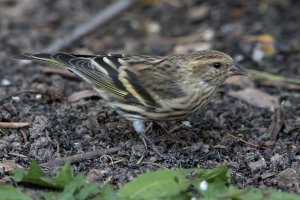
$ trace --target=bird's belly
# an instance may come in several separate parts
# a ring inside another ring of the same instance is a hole
[[[214,93],[214,90],[210,90],[201,94],[204,94],[202,95],[198,95],[196,94],[187,100],[175,103],[174,102],[174,106],[169,107],[171,106],[165,108],[163,107],[152,112],[148,112],[146,118],[153,120],[171,120],[182,119],[194,114],[200,110],[206,105],[208,104],[211,98]]]
[[[125,117],[126,119],[131,120],[141,119],[144,120],[163,121],[170,120],[183,119],[195,113],[205,106],[210,100],[215,90],[208,90],[206,91],[202,91],[200,95],[195,93],[188,98],[178,99],[178,101],[174,101],[170,104],[164,104],[162,103],[160,107],[154,108],[149,108],[145,106],[141,105],[132,104],[117,102],[111,102],[107,104],[114,109],[121,115]]]

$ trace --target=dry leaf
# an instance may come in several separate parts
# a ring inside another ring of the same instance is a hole
[[[254,85],[253,80],[253,78],[249,76],[233,76],[226,79],[225,84],[233,85],[238,86],[245,86],[243,87],[247,86],[250,87],[248,86],[252,86]]]
[[[258,35],[254,35],[246,36],[246,40],[258,43],[253,51],[253,57],[259,60],[259,57],[268,57],[273,55],[276,51],[276,46],[275,48],[276,41],[275,37],[269,34],[262,34]]]
[[[29,123],[27,122],[0,122],[0,128],[11,129],[16,129],[23,128],[29,126]]]
[[[4,161],[6,160],[2,161],[1,161],[0,165],[0,169],[4,169],[5,172],[9,172],[17,168],[21,168],[23,167],[18,164],[14,162],[10,161]]]
[[[262,108],[266,108],[270,110],[270,111],[274,111],[275,109],[279,107],[279,102],[277,98],[271,95],[257,89],[253,88],[246,88],[246,89],[238,91],[230,91],[229,94],[231,96],[237,98],[246,102],[254,106]]]
[[[209,13],[210,9],[210,6],[207,4],[202,4],[202,5],[194,7],[191,9],[188,16],[191,21],[199,21],[206,17]]]
[[[96,92],[92,90],[81,90],[83,91],[76,92],[72,94],[68,97],[68,101],[73,102],[77,101],[84,98],[90,98],[88,97],[98,96]]]

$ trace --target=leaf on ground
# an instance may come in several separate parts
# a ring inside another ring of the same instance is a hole
[[[225,82],[225,84],[227,84],[237,86],[244,88],[254,86],[253,77],[247,76],[232,76],[228,78],[227,78]]]
[[[21,168],[23,167],[18,164],[14,162],[5,160],[2,160],[0,164],[0,169],[2,169],[5,171],[3,172],[8,172],[12,171],[17,168]]]
[[[203,181],[204,180],[208,182],[219,182],[226,183],[226,184],[230,182],[230,178],[231,170],[229,170],[228,166],[222,166],[212,169],[205,169],[205,173],[201,176],[201,180],[199,181]],[[196,170],[200,170],[202,169],[198,169]]]
[[[72,168],[71,167],[70,162],[67,162],[57,174],[54,178],[50,178],[44,177],[41,179],[43,180],[51,185],[52,185],[58,188],[58,189],[62,189],[68,184],[72,182],[75,178],[73,174]]]
[[[248,69],[246,70],[249,74],[249,75],[253,76],[253,77],[267,80],[276,81],[281,81],[289,83],[298,84],[300,84],[300,79],[296,79],[282,76],[273,74],[271,73],[266,72],[252,69]]]
[[[263,57],[268,57],[274,55],[274,54],[276,51],[276,47],[275,42],[276,44],[276,39],[273,35],[269,34],[261,34],[257,35],[250,35],[245,37],[246,40],[255,42],[256,44],[256,45],[253,51],[255,52],[256,50],[261,52]],[[255,59],[256,57],[252,55],[253,60],[260,61],[260,59]]]
[[[98,194],[96,199],[109,200],[113,200],[117,199],[116,193],[112,186],[113,185],[108,185],[104,186],[101,190],[99,194]]]
[[[0,186],[0,199],[7,200],[32,200],[32,198],[23,193],[22,192],[21,190],[10,185],[4,185]]]
[[[134,180],[126,184],[116,193],[112,186],[108,185],[101,189],[98,188],[96,184],[89,183],[83,175],[74,177],[70,164],[66,164],[57,175],[57,176],[51,179],[46,177],[36,162],[32,162],[28,171],[20,169],[19,171],[15,170],[15,174],[14,179],[18,182],[23,182],[53,188],[62,188],[64,191],[44,192],[43,196],[45,200],[65,200],[74,199],[79,200],[92,199],[115,200],[115,199],[124,200],[134,199],[145,200],[161,199],[170,200],[186,200],[191,199],[196,190],[202,199],[235,199],[246,200],[250,199],[255,200],[265,199],[280,200],[284,199],[293,200],[300,199],[296,195],[274,191],[268,191],[250,187],[244,189],[240,189],[229,184],[231,172],[227,166],[223,166],[212,169],[177,169],[173,170],[165,169],[161,169],[155,172],[150,172],[140,175]],[[0,199],[11,200],[29,200],[33,199],[21,192],[21,190],[10,185],[0,186]],[[190,189],[193,184],[195,190],[192,193]]]
[[[270,111],[274,111],[275,109],[279,107],[279,102],[277,98],[271,95],[257,89],[253,88],[246,88],[246,89],[238,91],[230,91],[228,94],[233,97],[237,98],[246,102],[254,106],[262,108],[266,108],[270,110]]]
[[[232,199],[249,200],[247,199],[256,200],[266,199],[275,200],[283,200],[281,199],[288,200],[296,200],[300,198],[297,195],[285,193],[285,192],[272,191],[262,190],[255,188],[250,187],[243,189],[237,189],[239,188],[233,186],[229,186],[226,190],[218,191],[215,190],[212,194],[215,194],[206,199]]]
[[[74,180],[74,177],[70,163],[67,163],[61,170],[54,178],[50,178],[46,177],[41,168],[37,163],[36,161],[32,161],[31,163],[28,171],[21,169],[17,169],[13,171],[13,179],[17,182],[21,182],[28,183],[40,186],[52,188],[57,189],[62,189],[69,183]]]
[[[84,176],[78,175],[80,176],[75,177],[75,179],[67,185],[66,186],[62,193],[58,195],[57,199],[60,200],[68,200],[70,199],[83,200],[87,199],[99,193],[99,190],[95,184],[92,184],[88,183]]]
[[[81,90],[83,91],[76,92],[72,94],[68,97],[68,101],[73,102],[77,101],[81,99],[88,98],[96,96],[98,96],[96,92],[91,90]]]
[[[223,166],[213,169],[177,169],[173,170],[165,169],[161,169],[155,172],[151,172],[140,175],[134,180],[130,182],[118,191],[117,195],[122,198],[135,199],[151,199],[168,198],[172,197],[173,198],[181,196],[183,199],[182,192],[186,191],[189,186],[193,185],[198,187],[199,183],[204,180],[208,182],[217,182],[224,185],[229,183],[230,171],[227,166]],[[188,192],[187,191],[183,197],[187,197]]]
[[[179,194],[187,189],[190,184],[186,178],[182,174],[178,173],[173,170],[165,169],[161,169],[155,172],[145,173],[140,175],[134,180],[128,183],[122,188],[118,191],[117,195],[121,198],[136,199],[156,199],[164,197],[171,197]]]
[[[31,163],[28,171],[24,169],[17,169],[13,171],[12,170],[13,178],[16,182],[22,182],[31,183],[39,185],[44,186],[44,181],[41,181],[40,178],[45,176],[41,168],[37,163],[36,161],[32,161]]]
[[[192,21],[199,21],[206,17],[209,13],[211,8],[208,4],[202,4],[199,6],[194,6],[191,8],[190,9],[188,14],[188,18]]]
[[[192,174],[190,180],[192,184],[196,187],[198,187],[198,184],[202,181],[207,181],[208,183],[213,182],[219,182],[225,184],[229,183],[230,179],[230,175],[231,171],[229,170],[228,166],[222,166],[212,169],[203,169],[199,168],[189,169],[175,169],[176,173],[181,173],[184,177],[188,177],[191,173]]]

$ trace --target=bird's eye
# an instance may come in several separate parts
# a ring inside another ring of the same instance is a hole
[[[213,67],[217,69],[221,67],[221,63],[219,62],[215,62],[214,64],[213,62]]]

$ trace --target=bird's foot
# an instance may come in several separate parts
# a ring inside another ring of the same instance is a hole
[[[163,158],[167,158],[167,156],[161,153],[158,149],[158,148],[149,137],[146,136],[144,132],[140,132],[139,134],[141,137],[145,145],[146,149],[148,149],[148,147],[147,143],[150,144],[154,152],[159,156]]]

